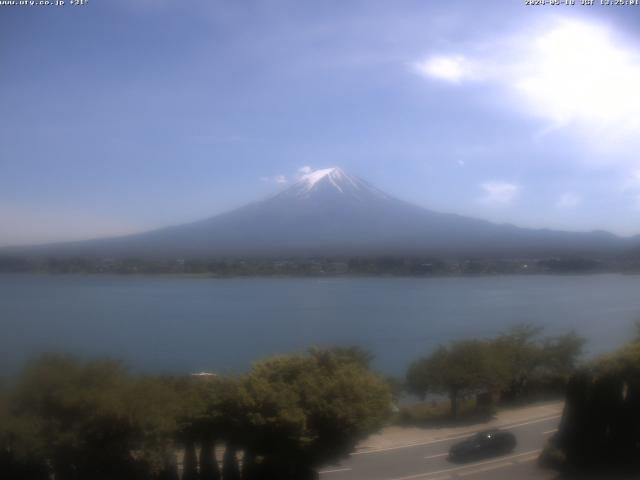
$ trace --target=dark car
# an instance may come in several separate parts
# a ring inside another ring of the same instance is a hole
[[[496,430],[487,430],[476,434],[468,439],[453,445],[449,451],[449,460],[456,462],[464,462],[503,454],[511,452],[516,447],[516,439],[514,435],[508,431]]]

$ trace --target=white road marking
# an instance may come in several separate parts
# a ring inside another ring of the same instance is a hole
[[[537,453],[529,457],[524,457],[516,460],[515,463],[520,464],[525,463],[536,460],[539,458],[539,454]]]
[[[471,432],[466,434],[438,439],[433,440],[424,442],[419,442],[397,446],[392,447],[388,447],[370,450],[358,452],[354,452],[350,454],[351,456],[360,455],[370,454],[389,451],[420,446],[429,445],[446,441],[460,439],[469,437],[473,432]]]
[[[498,469],[514,465],[513,462],[504,462],[500,463],[486,466],[476,469],[470,471],[462,472],[458,473],[457,476],[462,477],[468,476],[480,473],[482,473]]]
[[[550,430],[542,432],[542,435],[546,435],[557,432],[557,429],[553,429],[551,430]]]
[[[435,458],[446,456],[449,454],[447,453],[440,453],[442,454],[437,454],[429,456],[428,456],[423,457],[426,459],[430,459]]]
[[[319,471],[318,474],[323,475],[321,474],[326,474],[342,472],[350,471],[353,469],[351,468],[337,468],[335,469],[331,469]]]
[[[407,448],[429,445],[457,439],[467,438],[474,433],[482,430],[478,430],[472,431],[460,435],[427,441],[413,443],[397,446],[375,449],[351,453],[350,456],[371,454]],[[510,425],[506,425],[502,427],[495,427],[507,430],[532,424],[539,423],[559,418],[562,416],[560,415],[555,415],[521,423]]]
[[[486,465],[498,463],[505,463],[506,461],[525,456],[539,453],[542,450],[538,449],[530,451],[508,456],[467,465],[458,467],[454,467],[442,470],[432,472],[428,472],[400,477],[395,477],[389,480],[410,480],[429,477],[439,474],[462,471],[469,471],[469,469],[482,465]],[[513,465],[513,462],[507,462],[505,466]]]
[[[554,419],[561,418],[562,415],[553,415],[555,416],[546,417],[542,419],[534,420],[517,424],[504,426],[503,429],[508,430],[519,427],[550,420]]]

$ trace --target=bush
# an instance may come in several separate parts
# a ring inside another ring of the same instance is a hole
[[[395,415],[394,422],[400,425],[423,426],[433,425],[434,426],[452,423],[464,423],[470,421],[486,420],[495,414],[495,407],[479,407],[475,399],[466,399],[459,401],[458,414],[455,418],[451,413],[449,401],[438,401],[422,402],[411,405],[402,406],[399,412]]]
[[[227,477],[241,475],[236,459],[236,450],[243,450],[257,476],[268,478],[306,479],[315,477],[314,467],[348,454],[359,440],[382,426],[390,414],[391,394],[388,382],[368,370],[370,355],[358,348],[311,350],[308,354],[274,357],[260,362],[247,374],[238,378],[148,377],[133,376],[121,363],[108,360],[88,361],[66,355],[46,354],[28,365],[12,389],[0,393],[0,473],[3,479],[55,480],[173,480],[177,479],[176,454],[178,449],[184,449],[185,476],[202,478],[198,462],[209,480],[220,477],[211,453],[217,440],[227,445],[224,469]],[[199,463],[196,455],[204,446],[210,456],[201,454]]]

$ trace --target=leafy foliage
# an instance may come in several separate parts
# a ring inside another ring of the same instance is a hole
[[[257,363],[240,384],[240,396],[243,410],[246,414],[241,430],[250,433],[245,438],[244,446],[256,455],[268,458],[272,468],[284,469],[289,478],[294,478],[300,470],[340,457],[350,451],[357,441],[381,426],[390,412],[391,395],[387,383],[366,369],[360,355],[347,355],[340,349],[314,349],[307,355],[293,355],[273,358]]]
[[[424,395],[429,390],[436,393],[449,395],[451,403],[451,411],[453,416],[457,415],[459,398],[489,390],[500,388],[506,383],[508,372],[506,366],[496,354],[495,350],[490,342],[478,340],[457,341],[447,346],[441,346],[430,355],[419,360],[410,366],[407,378],[410,390]]]
[[[327,460],[347,454],[358,440],[381,426],[389,412],[390,395],[387,383],[368,370],[369,355],[359,348],[314,349],[307,354],[276,357],[259,362],[248,374],[236,378],[158,377],[131,375],[120,363],[108,360],[86,361],[66,355],[52,354],[42,356],[31,363],[10,390],[0,392],[0,470],[3,479],[47,479],[53,474],[57,480],[95,479],[100,480],[177,479],[176,452],[183,448],[183,477],[202,480],[219,480],[221,472],[213,453],[216,442],[225,442],[226,448],[222,474],[231,479],[241,477],[236,453],[243,450],[256,478],[273,478],[273,474],[292,479],[312,477],[314,467]]]
[[[456,417],[459,399],[475,394],[489,394],[499,392],[504,400],[513,400],[525,397],[535,385],[555,385],[559,381],[562,385],[577,365],[585,340],[573,332],[556,337],[540,338],[541,329],[528,324],[520,324],[494,339],[457,341],[445,346],[441,346],[429,355],[418,359],[409,366],[406,375],[406,386],[408,390],[424,399],[428,393],[445,394],[449,396],[451,403],[451,413]]]

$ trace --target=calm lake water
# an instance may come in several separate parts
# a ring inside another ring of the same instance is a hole
[[[21,275],[0,275],[0,374],[14,373],[32,354],[46,350],[62,350],[94,355],[107,355],[123,359],[136,370],[185,372],[200,371],[236,372],[246,369],[253,361],[270,354],[302,350],[314,345],[356,344],[369,349],[376,355],[375,366],[385,373],[402,374],[410,361],[434,348],[439,343],[466,337],[495,335],[514,323],[526,321],[544,326],[548,334],[564,332],[572,328],[588,338],[591,354],[616,347],[631,337],[633,321],[640,318],[640,276],[608,275],[578,276],[513,276],[442,278],[339,278],[333,279],[285,278],[223,279],[127,276]]]

